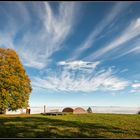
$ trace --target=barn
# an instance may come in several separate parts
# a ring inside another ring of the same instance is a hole
[[[84,109],[80,107],[78,107],[74,109],[73,114],[83,114],[88,112]]]
[[[80,107],[78,107],[74,109],[70,107],[67,107],[63,109],[62,112],[66,112],[76,114],[83,114],[88,112],[84,109]]]
[[[69,107],[67,107],[63,109],[62,112],[64,112],[73,113],[74,111],[75,110]]]

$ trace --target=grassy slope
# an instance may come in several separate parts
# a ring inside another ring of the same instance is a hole
[[[87,137],[96,138],[140,138],[140,115],[130,115],[108,114],[87,114],[85,115],[74,115],[54,116],[32,115],[0,115],[0,138],[5,137],[13,138],[18,137],[32,137],[57,138],[67,138],[71,137],[74,138],[78,138],[82,137],[83,138]]]

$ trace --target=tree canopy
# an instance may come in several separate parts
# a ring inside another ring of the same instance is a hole
[[[24,108],[28,106],[29,96],[32,90],[29,77],[28,76],[16,52],[12,49],[10,49],[0,48],[0,113],[1,113],[7,109],[14,110],[16,110],[20,108]]]

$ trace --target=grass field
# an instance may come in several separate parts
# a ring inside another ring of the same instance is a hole
[[[0,138],[36,138],[34,137],[43,138],[87,138],[85,137],[92,138],[140,138],[140,115],[132,115],[112,114],[85,114],[81,115],[72,115],[54,116],[32,115],[0,115]]]

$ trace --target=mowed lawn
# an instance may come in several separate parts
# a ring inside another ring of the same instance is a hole
[[[34,137],[43,138],[95,138],[140,138],[140,115],[136,114],[137,115],[108,114],[96,114],[92,114],[70,115],[55,116],[33,115],[0,115],[0,138],[36,138]]]

